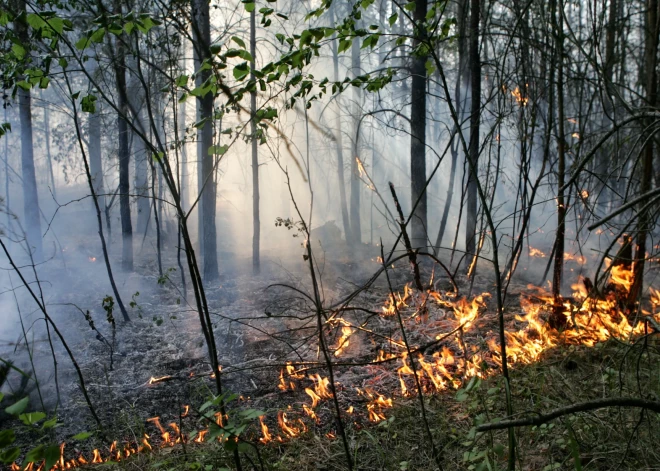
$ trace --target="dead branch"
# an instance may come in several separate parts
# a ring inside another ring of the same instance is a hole
[[[479,432],[484,432],[492,430],[508,429],[521,426],[540,425],[546,423],[563,416],[580,412],[584,412],[611,407],[629,407],[640,408],[652,411],[656,413],[660,413],[660,402],[636,398],[617,397],[619,398],[605,398],[571,405],[553,410],[546,414],[540,414],[531,417],[488,423],[477,426],[476,430]]]

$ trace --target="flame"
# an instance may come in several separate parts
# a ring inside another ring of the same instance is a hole
[[[296,387],[294,382],[292,381],[287,382],[284,377],[284,368],[280,372],[279,383],[278,388],[283,391],[289,390],[295,390]],[[297,373],[295,368],[291,362],[287,362],[286,367],[286,373],[289,378],[296,379],[300,379],[304,378],[304,375]]]
[[[529,247],[529,256],[532,257],[545,258],[546,256],[546,254],[540,250],[533,247]]]
[[[258,440],[262,443],[265,444],[271,441],[272,437],[267,426],[264,422],[264,416],[260,416],[259,418],[261,430],[262,432],[262,437]]]
[[[300,429],[297,428],[288,421],[286,413],[282,411],[279,411],[277,420],[280,427],[285,434],[292,438],[296,437],[296,436],[300,435]]]
[[[373,422],[380,422],[387,419],[383,412],[383,409],[392,408],[393,404],[392,398],[388,398],[378,393],[374,389],[366,388],[362,391],[358,389],[358,393],[367,399],[367,409],[369,416],[369,420]]]
[[[182,415],[181,413],[181,417],[187,417],[189,413],[190,407],[189,405],[184,405],[184,411]]]
[[[580,255],[574,255],[567,252],[565,252],[564,255],[564,261],[573,261],[579,264],[580,265],[584,265],[588,262],[586,256]]]
[[[512,91],[511,90],[511,94],[516,101],[520,106],[525,107],[530,99],[527,97],[523,97],[521,92],[518,86]]]
[[[194,440],[194,442],[199,443],[203,443],[208,432],[208,429],[204,429],[206,430],[201,430],[197,435]]]
[[[90,256],[88,258],[89,262],[96,262],[96,257]]]
[[[159,377],[150,377],[148,384],[154,384],[165,381],[173,378],[171,377],[173,376],[166,375],[165,376]]]
[[[338,345],[333,355],[338,357],[348,348],[350,343],[349,338],[354,332],[354,328],[348,322],[341,318],[339,318],[339,321],[344,324],[341,329],[342,334],[338,342]]]

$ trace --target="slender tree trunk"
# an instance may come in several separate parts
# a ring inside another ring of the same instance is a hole
[[[129,172],[130,160],[128,124],[126,120],[128,113],[128,106],[126,88],[126,72],[124,47],[120,41],[116,39],[116,56],[113,62],[118,92],[117,105],[119,112],[117,117],[118,139],[119,182],[120,215],[122,231],[122,268],[126,271],[133,271],[133,234],[129,194],[130,188],[130,177]],[[116,0],[115,5],[115,14],[121,14],[121,4]]]
[[[465,112],[465,99],[469,85],[469,71],[467,68],[467,58],[468,54],[467,47],[467,22],[468,4],[467,0],[458,0],[456,5],[457,9],[457,22],[458,68],[455,83],[455,90],[454,103],[456,108],[456,112],[460,122],[464,122]],[[446,198],[440,224],[438,235],[436,239],[436,254],[439,247],[441,247],[447,224],[449,212],[452,205],[458,156],[459,151],[461,146],[457,144],[451,147],[451,162],[450,175]]]
[[[351,230],[348,212],[344,172],[343,143],[343,138],[341,122],[341,109],[339,103],[341,95],[337,94],[334,98],[335,102],[335,139],[337,159],[337,179],[339,188],[340,206],[345,238],[347,242],[351,240]],[[335,83],[339,81],[339,60],[337,39],[335,34],[332,41],[333,67],[334,79]],[[335,21],[335,9],[337,4],[335,2],[330,9],[330,19],[332,25]]]
[[[651,108],[655,108],[657,104],[657,60],[659,27],[658,23],[659,15],[658,8],[659,4],[658,0],[647,0],[647,6],[645,30],[645,67],[644,65],[646,92],[646,105]],[[638,217],[637,242],[633,266],[633,281],[628,298],[629,315],[632,317],[636,315],[637,305],[643,286],[644,269],[645,265],[647,237],[652,224],[651,216],[647,209],[642,211]],[[642,153],[643,159],[641,181],[639,193],[644,194],[650,191],[652,182],[654,150],[654,141],[650,136],[646,140]],[[650,119],[645,123],[646,129],[650,128],[653,123]],[[640,206],[644,206],[647,202],[641,202]]]
[[[150,208],[151,204],[148,171],[150,164],[148,161],[149,158],[146,145],[139,136],[133,133],[132,142],[132,152],[134,160],[134,168],[135,176],[134,191],[137,196],[136,202],[137,206],[137,225],[136,230],[137,234],[146,234],[150,221]],[[133,104],[133,109],[140,110],[136,119],[140,122],[135,126],[146,131],[144,115],[143,107],[139,102]],[[132,92],[129,96],[133,95]]]
[[[56,187],[54,179],[54,174],[50,141],[50,112],[49,108],[47,104],[43,99],[43,90],[40,89],[39,91],[44,111],[44,138],[46,150],[46,154],[49,182],[53,196],[56,198],[57,194]]]
[[[21,132],[21,159],[23,200],[26,237],[27,243],[30,248],[35,262],[41,262],[43,258],[39,203],[34,160],[32,119],[31,106],[31,92],[18,86],[19,109]],[[27,26],[21,19],[17,19],[14,24],[17,37],[24,44],[28,44],[29,38]],[[14,9],[20,14],[26,11],[26,0],[15,0]]]
[[[200,113],[200,119],[204,120],[201,130],[201,147],[198,147],[198,160],[201,164],[202,175],[200,192],[202,192],[201,201],[202,251],[204,279],[210,281],[218,278],[219,274],[218,267],[215,215],[216,209],[216,184],[213,171],[215,156],[208,153],[213,144],[213,103],[214,99],[212,93],[197,98]],[[192,13],[193,21],[192,25],[194,42],[193,46],[200,65],[206,60],[210,58],[210,22],[209,3],[204,0],[192,0]],[[210,78],[210,70],[203,70],[197,76],[198,87]]]
[[[557,51],[557,128],[558,138],[557,157],[558,161],[557,178],[557,229],[554,256],[553,284],[554,310],[549,322],[552,327],[560,328],[565,325],[566,319],[563,313],[563,305],[561,297],[561,290],[564,256],[565,230],[565,219],[566,213],[565,200],[563,188],[565,180],[565,146],[564,117],[564,76],[563,65],[564,61],[563,42],[563,4],[560,0],[552,11]]]
[[[251,142],[252,160],[253,217],[253,273],[257,275],[260,271],[260,213],[259,202],[260,198],[258,148],[256,117],[257,106],[256,105],[256,88],[250,92],[251,122],[251,130],[252,138]],[[255,80],[254,72],[256,57],[256,32],[255,9],[250,14],[250,52],[252,57],[250,79]]]
[[[102,155],[101,138],[102,134],[101,112],[100,104],[98,101],[96,105],[96,112],[88,114],[88,144],[89,164],[92,183],[92,189],[94,190],[99,208],[105,208],[104,184],[103,175]]]
[[[466,254],[465,265],[466,271],[471,264],[476,253],[476,242],[477,204],[478,167],[479,147],[481,91],[481,68],[479,47],[480,0],[471,0],[470,35],[469,55],[470,54],[471,96],[470,132],[467,192],[466,231]]]
[[[360,174],[357,160],[359,157],[360,146],[359,148],[360,137],[358,129],[360,120],[360,115],[362,98],[362,94],[359,87],[353,88],[353,137],[352,150],[351,173],[350,217],[351,235],[351,245],[358,246],[361,242],[360,198],[361,190]],[[360,49],[357,37],[352,43],[351,54],[351,68],[352,76],[356,77],[360,75],[361,66]]]
[[[427,193],[425,189],[426,181],[426,98],[426,55],[419,55],[412,58],[411,72],[412,76],[410,125],[411,133],[410,147],[411,183],[411,205],[420,200],[411,218],[411,243],[413,248],[426,247],[428,238],[427,233]],[[416,32],[413,42],[413,49],[425,40],[426,35],[424,24],[427,12],[427,0],[417,0],[415,4],[414,17]]]

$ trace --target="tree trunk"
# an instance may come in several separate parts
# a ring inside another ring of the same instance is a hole
[[[117,117],[118,139],[119,183],[120,214],[122,233],[122,268],[126,271],[133,271],[133,234],[129,194],[130,188],[129,174],[130,154],[128,140],[129,136],[128,125],[126,118],[128,114],[128,103],[126,89],[126,72],[124,46],[117,38],[116,43],[116,56],[113,62],[118,93],[117,102],[118,113]],[[121,4],[116,0],[115,5],[115,14],[121,14]]]
[[[341,109],[339,103],[341,94],[337,94],[334,98],[335,102],[335,139],[337,159],[337,179],[339,188],[340,206],[345,238],[347,242],[351,240],[351,229],[349,219],[347,203],[344,173],[343,140],[341,121]],[[337,39],[335,34],[332,41],[332,50],[334,81],[339,82],[339,63]],[[335,24],[335,13],[336,3],[331,6],[329,13],[331,24]]]
[[[102,133],[101,112],[100,104],[98,101],[96,105],[96,112],[88,114],[88,147],[90,172],[92,183],[92,188],[96,196],[99,208],[105,208],[105,203],[102,157],[101,137]]]
[[[56,198],[57,194],[54,178],[54,172],[53,168],[52,155],[50,143],[50,113],[49,108],[47,104],[43,99],[43,90],[40,89],[40,97],[44,111],[44,138],[46,150],[46,154],[49,182],[53,196]]]
[[[659,4],[658,0],[647,0],[647,12],[645,28],[645,56],[644,65],[646,92],[646,105],[653,109],[657,104],[657,75],[656,71],[659,28],[658,21],[659,14],[658,9]],[[636,315],[638,301],[642,291],[646,253],[646,241],[651,223],[651,216],[647,208],[638,215],[637,244],[633,266],[633,281],[628,298],[629,315],[632,317]],[[641,182],[639,193],[644,194],[650,191],[651,187],[653,170],[654,142],[653,138],[647,138],[642,153],[643,158]],[[645,126],[648,130],[653,124],[652,119],[646,119]],[[644,206],[647,202],[641,202],[640,207]]]
[[[411,72],[412,76],[410,125],[411,133],[410,149],[411,181],[411,206],[419,200],[411,219],[411,243],[413,248],[427,247],[427,193],[425,188],[426,180],[426,85],[426,55],[417,55],[412,58]],[[415,4],[414,19],[416,33],[413,42],[413,48],[418,47],[426,37],[424,24],[427,12],[427,0],[417,0]]]
[[[251,122],[251,130],[252,138],[251,142],[252,160],[252,177],[253,201],[253,273],[257,275],[260,271],[260,213],[259,202],[260,198],[258,148],[256,117],[256,88],[250,92]],[[250,79],[255,80],[254,72],[256,56],[256,32],[255,9],[250,14],[250,52],[252,57]]]
[[[25,221],[26,239],[35,263],[41,262],[43,258],[42,239],[40,221],[40,213],[34,159],[32,118],[31,109],[31,91],[18,87],[19,108],[21,132],[21,159],[24,215]],[[27,25],[18,18],[14,23],[17,37],[22,43],[28,45],[29,39]],[[19,15],[26,10],[26,0],[16,0],[14,7]]]
[[[557,51],[557,138],[558,142],[557,153],[558,164],[557,173],[557,228],[554,252],[553,289],[554,309],[549,321],[550,325],[555,328],[562,328],[566,323],[566,318],[563,313],[563,305],[561,297],[561,290],[564,256],[565,230],[565,221],[566,211],[563,187],[565,180],[565,151],[564,110],[563,35],[563,4],[560,0],[552,11]]]
[[[456,112],[460,122],[464,122],[465,110],[466,107],[464,103],[469,85],[469,71],[467,68],[467,58],[468,54],[467,47],[467,10],[468,4],[467,0],[459,0],[457,3],[457,24],[458,68],[455,83],[455,90],[454,103],[456,108]],[[461,146],[457,144],[451,148],[451,161],[450,176],[445,203],[441,219],[438,235],[436,239],[436,252],[442,244],[454,193],[456,169],[459,150]]]
[[[467,192],[466,231],[466,254],[465,265],[466,271],[472,263],[472,259],[476,255],[475,244],[476,237],[478,169],[480,121],[481,73],[481,67],[479,51],[480,0],[471,0],[470,35],[470,41],[469,52],[470,56],[471,94],[470,132]]]
[[[213,145],[213,96],[210,92],[197,99],[200,115],[200,119],[204,120],[201,130],[201,146],[198,146],[198,160],[201,165],[201,211],[203,275],[205,280],[210,281],[218,278],[219,274],[218,269],[215,217],[216,207],[216,185],[214,177],[214,155],[209,155],[209,151]],[[194,51],[200,65],[206,60],[210,58],[210,22],[209,3],[204,0],[192,0],[192,15],[193,43]],[[197,86],[201,85],[210,78],[211,70],[204,70],[197,74]]]
[[[351,235],[351,245],[355,246],[361,244],[360,198],[361,186],[359,168],[357,160],[359,157],[359,141],[360,137],[358,128],[360,120],[362,94],[359,87],[353,87],[353,137],[352,150],[351,173],[350,217]],[[354,78],[360,75],[361,66],[360,49],[358,38],[353,39],[351,51],[351,73]]]

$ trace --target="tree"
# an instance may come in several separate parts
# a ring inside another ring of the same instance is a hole
[[[476,258],[476,238],[477,206],[478,200],[477,189],[480,134],[481,92],[481,65],[479,47],[480,0],[471,0],[470,25],[469,60],[471,83],[470,137],[469,144],[467,193],[466,230],[466,242],[465,246],[466,254],[465,265],[467,270]]]
[[[216,185],[214,177],[214,165],[213,138],[214,98],[212,93],[206,92],[197,98],[199,119],[202,123],[201,128],[200,145],[198,145],[198,160],[201,164],[201,185],[198,189],[201,193],[200,205],[202,250],[203,274],[205,280],[210,281],[219,277],[217,254],[216,227]],[[210,48],[211,40],[209,3],[204,0],[192,0],[192,17],[193,44],[194,54],[197,60],[196,83],[198,87],[208,83],[211,78],[211,69],[203,67],[210,59]]]
[[[133,271],[133,233],[131,215],[129,190],[130,192],[129,169],[130,164],[129,133],[127,119],[129,106],[126,87],[125,47],[123,43],[124,38],[120,36],[115,40],[115,56],[111,59],[114,69],[117,91],[117,121],[118,143],[119,177],[119,188],[120,214],[122,233],[122,268],[126,271]],[[122,9],[120,1],[114,1],[115,14],[121,14]]]
[[[34,160],[32,116],[31,103],[31,90],[19,86],[18,91],[20,122],[21,126],[21,163],[25,228],[27,243],[36,263],[43,260],[43,254],[40,217],[40,212]],[[28,33],[28,28],[21,16],[26,14],[26,0],[13,0],[13,7],[17,14],[14,23],[14,27],[17,37],[22,44],[27,45],[30,40]]]
[[[412,77],[410,127],[411,132],[410,143],[411,197],[412,204],[418,203],[411,218],[411,241],[413,248],[426,247],[428,238],[427,234],[428,220],[427,222],[426,162],[426,67],[427,55],[422,48],[427,48],[426,41],[426,28],[425,23],[428,6],[426,0],[417,0],[415,4],[414,17],[414,25],[415,29],[413,45],[413,55],[411,69]]]
[[[260,271],[260,214],[259,201],[260,197],[259,180],[259,171],[258,148],[256,114],[257,110],[256,99],[256,85],[250,92],[251,134],[252,179],[253,201],[253,253],[252,257],[253,261],[253,273],[258,274]],[[252,59],[250,70],[250,78],[253,82],[256,78],[254,73],[256,60],[256,33],[255,8],[250,13],[250,54]]]

